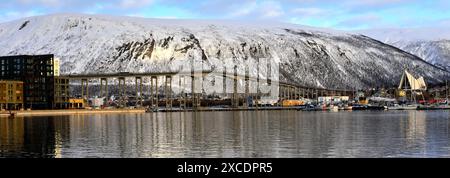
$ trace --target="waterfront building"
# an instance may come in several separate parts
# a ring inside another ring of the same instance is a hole
[[[92,106],[94,108],[100,108],[104,106],[105,104],[104,100],[106,99],[104,98],[100,98],[97,97],[90,99],[90,106]]]
[[[350,98],[349,96],[327,96],[325,97],[318,97],[318,102],[321,103],[326,103],[339,102],[337,103],[342,102],[348,102]]]
[[[283,100],[282,102],[282,106],[284,107],[288,107],[297,106],[304,105],[305,103],[304,101],[300,100]]]
[[[23,81],[23,100],[25,108],[36,109],[53,109],[55,96],[54,71],[54,55],[49,54],[47,55],[30,55],[8,56],[0,57],[0,80],[8,80]]]
[[[53,108],[62,109],[70,108],[69,107],[69,78],[67,77],[62,77],[56,76],[54,80],[54,104]]]
[[[0,81],[0,109],[3,110],[18,110],[23,108],[23,103],[24,105],[23,98],[23,82],[19,81]]]
[[[72,109],[83,109],[85,106],[85,100],[83,99],[70,98],[69,101],[69,108]]]

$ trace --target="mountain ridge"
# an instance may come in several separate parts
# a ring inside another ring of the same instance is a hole
[[[405,51],[415,55],[419,57],[432,64],[450,71],[450,33],[448,32],[449,26],[443,26],[439,27],[435,27],[404,29],[389,29],[369,30],[355,31],[355,33],[363,34],[375,39],[382,41],[382,42],[399,48]]]
[[[320,29],[295,25],[277,24],[248,24],[241,22],[220,21],[172,20],[161,20],[127,17],[117,17],[101,15],[67,14],[52,15],[32,17],[0,24],[0,55],[31,54],[53,53],[61,59],[61,72],[65,74],[88,73],[93,71],[102,72],[137,72],[160,71],[171,61],[202,60],[212,63],[220,62],[241,64],[249,58],[267,58],[275,62],[280,62],[280,77],[282,81],[288,81],[306,86],[326,88],[363,88],[389,86],[393,86],[399,81],[404,67],[408,68],[416,75],[424,76],[426,80],[432,83],[438,83],[443,81],[444,72],[418,57],[369,37],[341,31],[331,30],[320,31]]]

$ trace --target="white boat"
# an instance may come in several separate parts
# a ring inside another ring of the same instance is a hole
[[[332,106],[334,105],[330,106],[330,110],[335,112],[339,111],[339,106]]]
[[[417,104],[405,105],[401,105],[395,104],[397,105],[387,107],[388,110],[417,110],[418,106]]]

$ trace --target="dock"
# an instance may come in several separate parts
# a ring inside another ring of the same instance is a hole
[[[154,110],[149,110],[144,108],[132,109],[78,109],[56,110],[44,110],[22,111],[15,111],[11,112],[7,111],[0,111],[0,117],[4,117],[27,116],[61,116],[68,115],[91,114],[113,114],[134,113],[143,113],[164,112],[162,113],[171,112],[205,112],[228,111],[252,111],[275,110],[301,110],[303,107],[259,107],[237,108],[227,108],[211,107],[189,108],[184,109],[178,108],[174,108],[170,109],[170,108],[161,107]]]
[[[251,107],[243,108],[245,107],[237,108],[229,108],[209,107],[200,107],[198,108],[191,108],[187,109],[175,108],[169,109],[171,108],[160,108],[157,110],[154,111],[157,112],[207,112],[226,111],[254,111],[273,110],[300,110],[304,108],[302,107]]]
[[[68,110],[42,110],[22,111],[14,111],[11,113],[8,111],[4,111],[0,112],[0,117],[21,116],[54,116],[67,115],[88,114],[110,114],[129,113],[144,113],[147,111],[144,109],[109,109],[105,110],[105,109],[101,110],[99,109],[95,110],[95,109],[91,110],[83,109],[76,110],[72,109],[73,110],[66,109]]]

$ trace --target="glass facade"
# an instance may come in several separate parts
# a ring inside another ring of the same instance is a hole
[[[49,109],[53,108],[54,104],[54,90],[55,86],[54,81],[54,71],[53,69],[54,55],[51,54],[47,55],[34,55],[8,56],[0,57],[0,80],[9,80],[22,81],[24,84],[24,104],[25,108],[38,109]]]

